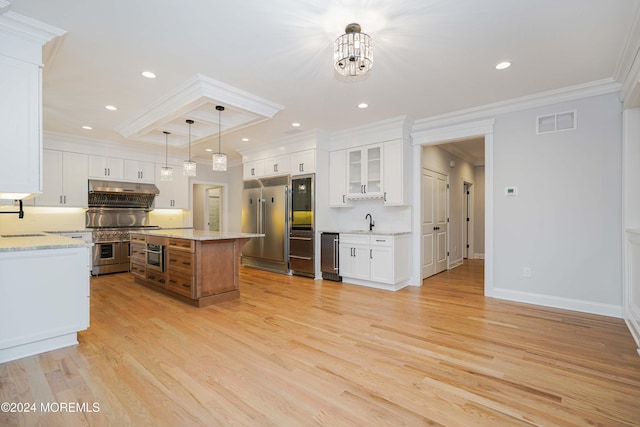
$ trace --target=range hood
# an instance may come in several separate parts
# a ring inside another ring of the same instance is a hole
[[[88,203],[89,207],[137,208],[150,209],[154,200],[155,196],[159,194],[159,189],[153,184],[112,181],[98,180],[89,180],[88,191]]]
[[[159,195],[159,189],[153,184],[112,181],[98,180],[89,180],[89,194],[94,193],[112,193],[152,195]]]

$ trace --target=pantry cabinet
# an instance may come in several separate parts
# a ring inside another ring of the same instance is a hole
[[[34,200],[35,206],[54,206],[77,207],[87,207],[88,190],[87,185],[88,175],[87,170],[88,160],[88,156],[84,154],[45,149],[43,152],[43,193]]]
[[[97,179],[120,180],[124,179],[124,160],[119,158],[115,158],[100,156],[89,156],[89,177]]]
[[[392,235],[383,235],[363,233],[340,233],[340,273],[344,282],[385,289],[396,290],[406,285],[410,275],[410,244],[409,233],[403,233]]]

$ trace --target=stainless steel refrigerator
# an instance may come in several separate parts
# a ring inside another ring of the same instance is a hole
[[[252,238],[244,247],[242,253],[242,264],[258,268],[287,273],[289,272],[288,244],[289,234],[289,176],[273,177],[256,180],[245,181],[243,193],[242,220],[242,232],[265,234],[263,238]]]

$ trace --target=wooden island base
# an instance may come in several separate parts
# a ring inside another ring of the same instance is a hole
[[[137,233],[131,233],[131,272],[135,277],[135,281],[197,307],[202,307],[238,298],[240,294],[238,276],[242,246],[253,236],[243,233],[221,233],[193,230],[153,230]],[[164,271],[147,263],[147,244],[155,244],[164,247]]]

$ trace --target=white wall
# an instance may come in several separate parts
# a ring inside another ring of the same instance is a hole
[[[500,115],[496,117],[494,131],[494,285],[494,296],[604,314],[620,316],[622,303],[621,178],[621,104],[615,93]],[[536,135],[535,125],[537,116],[561,112],[577,109],[578,128],[574,130]],[[506,186],[518,186],[519,195],[515,197],[503,196]],[[532,278],[523,277],[523,267],[532,268]]]

